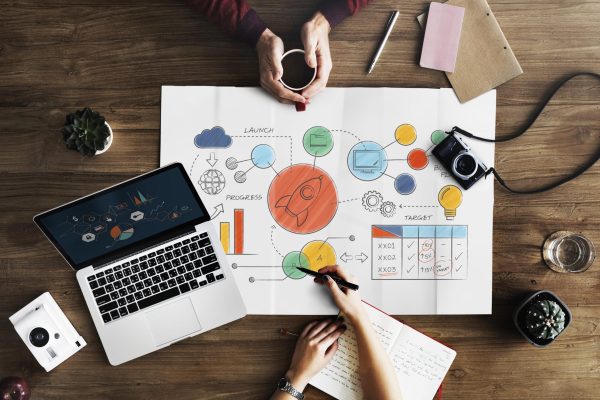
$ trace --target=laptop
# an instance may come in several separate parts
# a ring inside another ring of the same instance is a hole
[[[244,317],[246,309],[229,264],[210,220],[210,216],[193,186],[182,164],[174,163],[35,216],[34,221],[76,272],[76,276],[110,364],[118,365],[179,341]]]

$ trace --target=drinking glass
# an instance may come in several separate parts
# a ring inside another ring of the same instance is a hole
[[[550,235],[544,242],[542,251],[544,260],[548,267],[557,272],[566,273],[574,273],[586,271],[593,263],[595,258],[595,249],[592,242],[583,235],[567,231],[559,231]]]

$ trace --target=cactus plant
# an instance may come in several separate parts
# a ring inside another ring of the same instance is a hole
[[[529,334],[538,339],[553,339],[563,331],[565,327],[565,313],[560,306],[555,301],[549,300],[539,300],[530,304],[525,315],[525,324]]]
[[[63,138],[66,144],[67,148],[79,151],[82,155],[89,156],[93,156],[99,151],[104,150],[112,133],[103,116],[97,112],[93,111],[87,107],[83,109],[67,115],[65,124],[63,128]]]

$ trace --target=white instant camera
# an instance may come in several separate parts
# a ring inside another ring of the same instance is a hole
[[[43,368],[48,372],[81,349],[86,345],[85,340],[79,335],[50,294],[45,292],[9,318],[21,338]]]

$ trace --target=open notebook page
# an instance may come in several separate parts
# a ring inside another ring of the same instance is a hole
[[[332,360],[321,372],[311,379],[310,384],[338,399],[351,400],[355,399],[359,400],[364,398],[360,382],[358,372],[358,356],[356,338],[354,327],[346,321],[347,329],[345,333],[341,336],[338,342],[338,349]],[[365,304],[370,319],[373,327],[377,333],[386,351],[388,352],[396,340],[402,329],[402,324],[394,319],[370,306]]]
[[[397,372],[404,399],[415,399],[432,400],[456,356],[456,352],[404,324],[402,330],[389,352],[392,363]]]
[[[435,394],[450,366],[455,356],[456,352],[396,320],[371,306],[364,304],[367,310],[374,329],[391,359],[399,380],[404,400],[431,400]],[[347,324],[348,328],[339,340],[338,350],[328,365],[310,381],[310,384],[338,399],[360,400],[364,398],[358,373],[358,367],[359,363],[355,331],[351,325]]]

